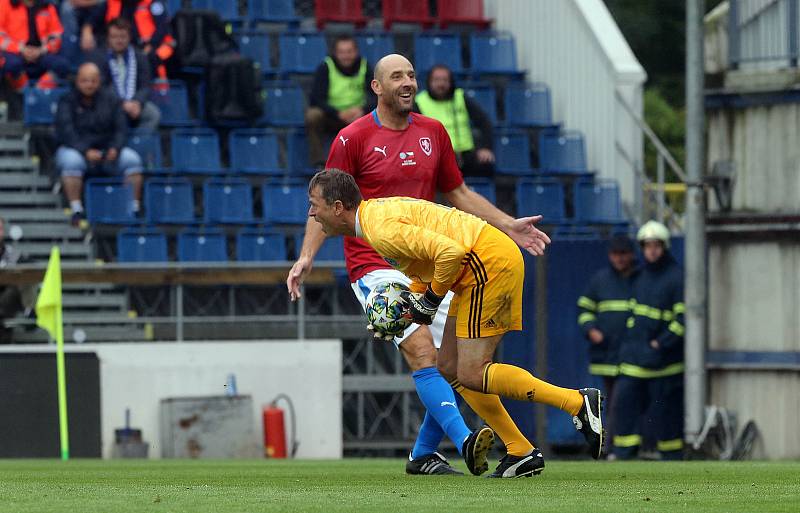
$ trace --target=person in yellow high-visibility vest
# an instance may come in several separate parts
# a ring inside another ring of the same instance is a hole
[[[324,164],[327,154],[324,141],[335,136],[337,132],[376,107],[376,98],[371,87],[373,72],[372,66],[360,54],[356,40],[351,35],[341,35],[335,39],[332,53],[320,64],[315,72],[309,100],[309,107],[304,115],[309,146],[309,159],[312,165],[320,167]]]

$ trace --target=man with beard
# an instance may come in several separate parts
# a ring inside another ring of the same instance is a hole
[[[406,196],[433,201],[438,191],[454,206],[484,219],[507,234],[519,245],[534,255],[542,255],[550,239],[535,227],[541,216],[513,219],[464,185],[448,135],[440,122],[412,112],[417,86],[414,68],[404,56],[390,53],[376,64],[371,87],[379,99],[376,109],[342,129],[332,144],[326,168],[337,168],[353,175],[365,199],[395,196]],[[410,367],[418,394],[428,410],[405,470],[412,474],[448,474],[457,473],[436,450],[445,432],[454,440],[466,429],[457,409],[449,407],[455,400],[452,389],[437,370],[437,349],[441,344],[448,305],[453,293],[447,293],[430,327],[413,323],[400,338],[377,333],[376,337],[394,341]],[[466,389],[456,381],[452,385],[476,413],[486,420],[505,443],[508,454],[492,477],[518,477],[536,472],[536,451],[513,422],[497,396]],[[385,282],[410,283],[410,279],[394,268],[361,239],[345,237],[345,258],[353,291],[363,307],[371,290]],[[302,249],[287,278],[287,287],[293,301],[300,297],[300,286],[311,268],[314,257],[324,241],[325,235],[319,224],[309,218]]]
[[[478,104],[466,96],[463,89],[456,87],[451,70],[443,65],[436,65],[430,71],[427,78],[427,89],[416,96],[416,103],[420,113],[438,120],[443,124],[451,140],[457,161],[464,176],[468,177],[481,176],[493,176],[494,172],[493,132],[491,120]],[[477,138],[473,136],[473,128],[477,128]]]

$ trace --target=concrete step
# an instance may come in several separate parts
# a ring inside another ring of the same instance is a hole
[[[65,310],[69,309],[75,311],[83,309],[98,309],[113,310],[120,314],[127,315],[127,297],[123,294],[85,294],[78,292],[63,292],[62,297],[62,303]]]
[[[23,137],[2,136],[4,137],[0,137],[0,152],[17,153],[27,154],[28,148],[28,141]]]
[[[17,192],[0,192],[0,207],[29,206],[38,208],[47,207],[56,208],[59,204],[59,198],[55,195],[49,192],[27,192],[23,193]],[[1,168],[0,173],[2,173]]]
[[[69,283],[65,284],[62,284],[62,291],[67,292],[71,292],[82,293],[86,295],[103,295],[107,294],[120,293],[120,287],[110,283]]]
[[[30,242],[37,240],[55,241],[70,240],[83,240],[85,236],[83,231],[70,225],[65,218],[62,217],[63,221],[59,222],[21,223],[16,223],[23,231],[22,240]]]
[[[26,221],[43,222],[68,222],[69,216],[65,214],[63,209],[59,208],[48,209],[44,208],[40,209],[36,208],[11,208],[2,210],[6,220],[9,224],[14,223],[21,223]]]
[[[0,188],[5,189],[23,189],[27,190],[35,188],[48,190],[51,190],[52,186],[49,177],[32,173],[14,172],[5,172],[0,174]]]
[[[11,171],[32,172],[37,171],[38,163],[29,158],[9,157],[0,157],[0,171]]]
[[[147,340],[143,329],[135,326],[90,326],[74,325],[65,323],[64,330],[65,343],[74,343],[73,333],[78,328],[83,330],[86,335],[85,343],[112,342],[130,342]],[[38,328],[30,331],[21,326],[15,326],[13,337],[15,343],[47,343],[49,340],[48,334],[43,330]]]
[[[51,243],[27,242],[20,242],[15,245],[18,250],[33,260],[47,261],[53,244]],[[62,259],[76,260],[77,259],[88,260],[91,254],[91,247],[87,245],[77,244],[63,244],[59,245]]]

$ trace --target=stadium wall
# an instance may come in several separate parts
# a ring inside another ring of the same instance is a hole
[[[67,352],[89,352],[97,354],[100,361],[100,379],[102,454],[105,459],[111,457],[115,430],[125,426],[125,408],[131,409],[131,426],[142,430],[143,439],[149,443],[149,458],[161,458],[160,419],[160,400],[170,397],[225,396],[228,374],[234,374],[238,393],[253,398],[253,437],[251,454],[261,458],[263,454],[261,408],[280,394],[287,394],[293,403],[297,416],[298,458],[342,458],[342,346],[339,340],[276,341],[248,342],[134,343],[67,345]],[[18,345],[0,350],[6,352],[54,352],[53,346]],[[287,413],[286,420],[287,436],[292,430]]]
[[[600,177],[617,179],[620,185],[622,198],[629,210],[639,204],[640,191],[637,185],[635,166],[643,167],[643,133],[618,99],[617,94],[641,117],[643,117],[643,85],[647,77],[602,0],[485,0],[486,15],[495,19],[496,29],[511,31],[516,39],[519,68],[528,70],[528,80],[545,82],[551,87],[554,119],[563,122],[566,129],[578,129],[585,134],[588,164]]]

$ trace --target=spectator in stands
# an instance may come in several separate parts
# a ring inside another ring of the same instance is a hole
[[[465,96],[463,89],[456,87],[451,70],[444,65],[436,65],[428,73],[426,90],[416,95],[417,110],[422,114],[438,120],[443,124],[450,137],[460,169],[465,177],[484,176],[494,176],[493,130],[491,120],[478,104]],[[473,137],[473,131],[476,127],[478,132],[477,137]]]
[[[103,4],[106,0],[62,0],[60,7],[60,14],[63,27],[65,40],[69,37],[76,36],[79,40],[79,45],[82,50],[87,52],[95,49],[95,42],[90,21],[93,8],[98,5]]]
[[[108,87],[120,98],[130,126],[149,131],[157,130],[160,118],[160,111],[153,103],[148,101],[151,77],[150,68],[146,56],[131,45],[131,23],[124,18],[116,18],[108,24],[106,49],[94,51],[87,57],[87,61],[95,63],[101,71],[103,85]]]
[[[73,225],[84,227],[85,218],[81,195],[83,187],[83,176],[88,173],[123,174],[127,182],[131,184],[134,198],[132,210],[138,213],[140,204],[143,166],[140,156],[133,150],[124,146],[127,133],[127,120],[119,99],[112,91],[101,87],[100,69],[93,63],[84,63],[79,67],[74,88],[59,99],[55,128],[59,147],[55,155],[56,166],[61,174],[63,189],[71,207]]]
[[[334,41],[332,54],[321,63],[315,72],[309,102],[310,106],[304,115],[309,144],[310,162],[317,167],[322,167],[327,156],[327,149],[322,146],[325,139],[333,138],[338,131],[376,107],[376,98],[370,84],[373,74],[372,68],[360,54],[356,40],[350,35],[341,35]]]
[[[607,408],[610,412],[613,404],[615,379],[618,374],[618,353],[620,341],[626,330],[626,323],[630,313],[629,299],[632,293],[632,284],[636,271],[636,265],[633,242],[627,235],[618,235],[611,239],[608,248],[608,256],[609,266],[599,271],[592,277],[584,294],[580,296],[577,303],[579,309],[578,322],[589,344],[589,373],[603,378]],[[613,437],[613,422],[605,422],[606,437]]]
[[[106,0],[106,2],[93,7],[90,19],[91,29],[82,28],[82,47],[86,48],[83,42],[83,33],[87,39],[86,43],[95,46],[97,38],[106,33],[108,24],[113,20],[120,17],[129,21],[133,30],[133,40],[138,48],[142,50],[149,60],[153,75],[158,79],[167,80],[166,63],[174,53],[176,43],[170,32],[170,18],[165,2],[158,0]]]
[[[33,291],[30,287],[21,288],[14,285],[0,285],[0,343],[12,343],[11,330],[5,327],[3,320],[12,318],[22,311],[29,302]],[[26,261],[23,255],[12,246],[5,243],[5,220],[0,217],[0,270],[11,267]]]
[[[55,74],[65,76],[69,71],[69,62],[57,54],[61,46],[63,29],[56,8],[45,0],[0,0],[0,73],[10,74],[11,86],[19,91],[31,79],[38,79],[38,86],[42,88],[52,88],[56,86]]]

